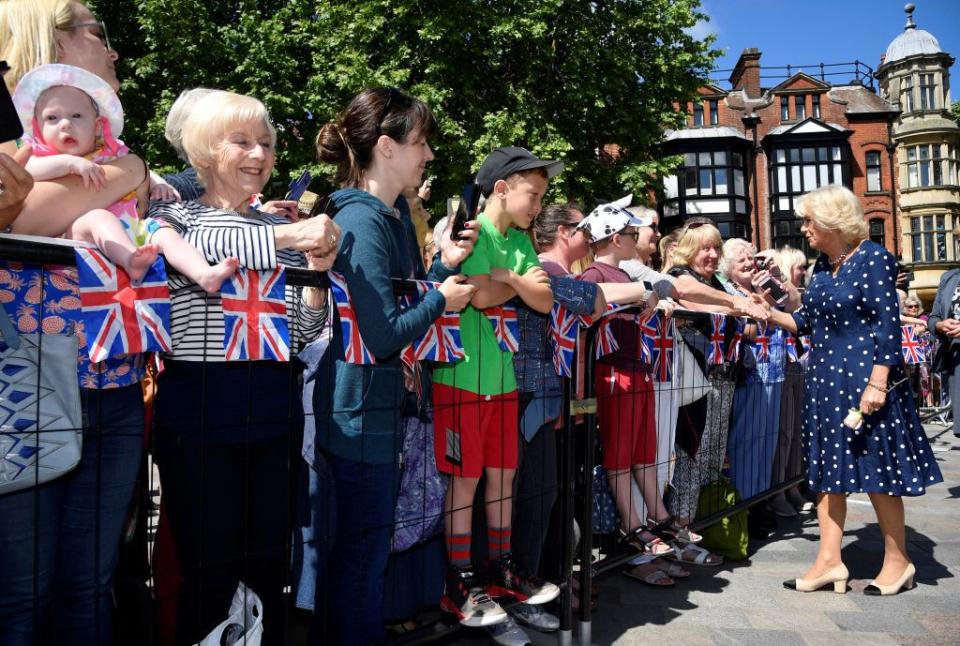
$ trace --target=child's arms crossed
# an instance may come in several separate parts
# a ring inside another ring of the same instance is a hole
[[[49,181],[71,175],[79,176],[83,181],[84,187],[88,189],[101,190],[106,184],[106,173],[102,166],[79,156],[64,154],[55,154],[44,156],[33,156],[26,162],[26,169],[36,181]]]

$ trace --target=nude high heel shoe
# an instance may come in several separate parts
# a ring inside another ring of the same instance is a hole
[[[834,592],[841,594],[845,594],[847,589],[847,582],[849,575],[847,568],[841,563],[819,577],[811,579],[805,579],[799,578],[782,582],[784,587],[790,589],[803,592],[810,592],[815,591],[831,583],[833,584]]]
[[[905,569],[900,578],[892,584],[888,585],[880,585],[873,581],[864,588],[864,594],[870,596],[886,596],[898,594],[902,590],[908,590],[914,587],[914,579],[916,571],[914,564],[910,563]]]

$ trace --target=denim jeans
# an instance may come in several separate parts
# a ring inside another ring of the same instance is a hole
[[[67,643],[76,646],[111,644],[111,589],[123,524],[129,506],[143,450],[144,410],[140,384],[120,388],[104,390],[80,389],[84,420],[82,459],[76,469],[69,474],[38,487],[0,496],[0,642],[8,646]]]
[[[380,643],[386,640],[384,624],[384,582],[392,535],[398,483],[398,470],[395,464],[378,464],[362,463],[331,456],[329,462],[335,480],[338,533],[328,561],[325,580],[318,581],[317,600],[309,644],[342,644],[352,646]]]

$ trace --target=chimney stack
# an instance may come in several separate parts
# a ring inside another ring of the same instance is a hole
[[[755,99],[761,97],[760,70],[760,64],[761,52],[756,48],[748,48],[743,50],[729,80],[734,90],[744,90],[748,98]]]

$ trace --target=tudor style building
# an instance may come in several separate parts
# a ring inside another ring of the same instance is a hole
[[[872,238],[899,254],[900,231],[896,219],[895,162],[890,130],[899,110],[874,92],[872,70],[859,63],[848,66],[838,73],[850,75],[844,84],[825,81],[830,74],[823,66],[812,75],[800,70],[773,87],[761,87],[760,51],[749,48],[743,52],[730,77],[730,91],[711,85],[699,89],[699,101],[676,107],[688,113],[687,128],[666,133],[665,152],[683,156],[683,171],[665,179],[664,224],[668,230],[694,215],[707,215],[715,220],[723,237],[748,237],[760,248],[786,245],[807,248],[793,210],[797,196],[821,185],[839,183],[847,186],[863,199]]]

